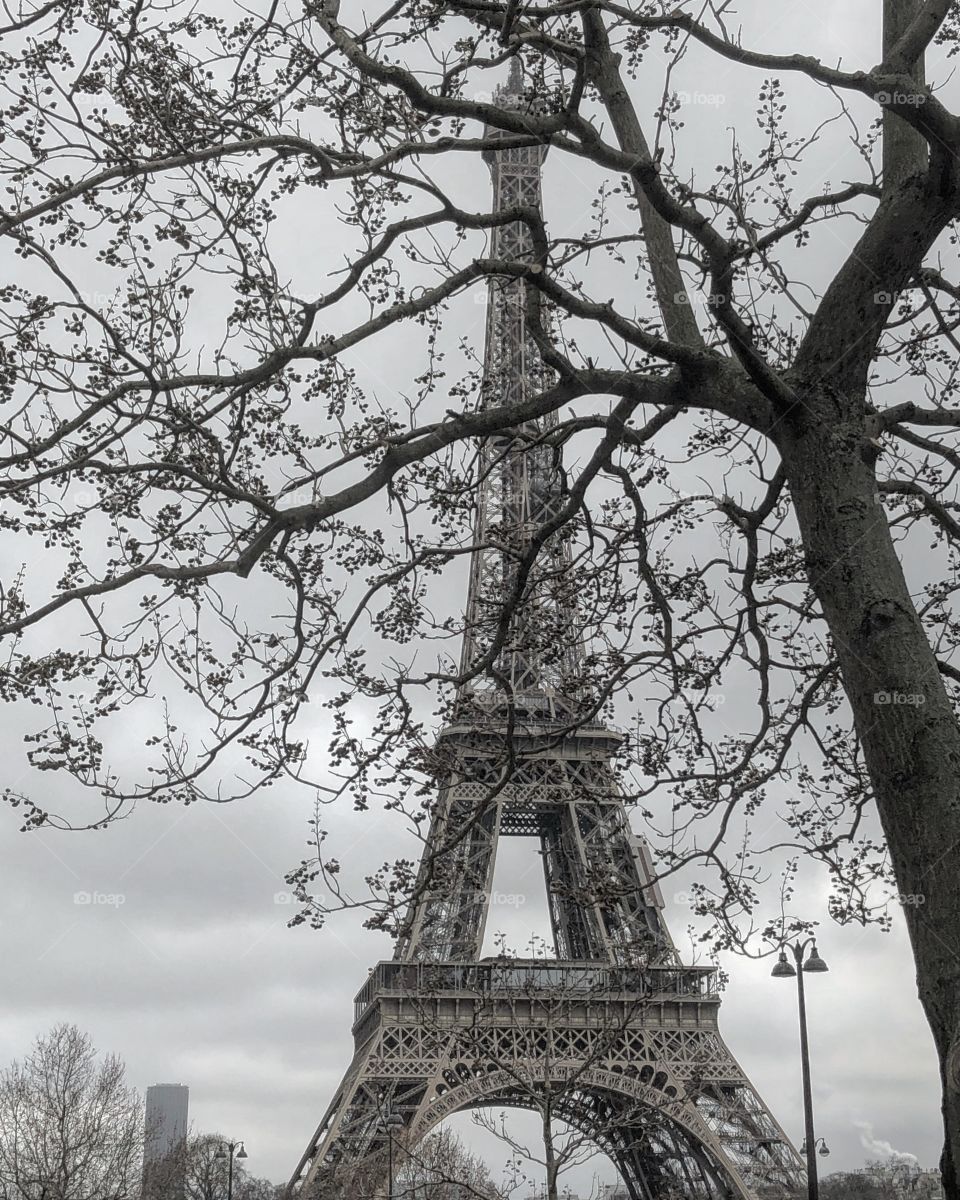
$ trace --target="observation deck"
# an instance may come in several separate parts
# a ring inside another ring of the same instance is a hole
[[[635,967],[544,959],[489,958],[474,962],[409,962],[383,961],[377,964],[355,998],[354,1034],[359,1042],[369,1035],[376,1014],[392,1023],[427,1017],[449,1025],[477,1018],[478,1012],[495,1021],[498,1015],[535,1020],[536,1014],[562,1006],[568,1018],[580,1011],[586,1025],[616,1010],[633,1025],[715,1027],[720,1000],[716,968],[709,966],[657,966]]]

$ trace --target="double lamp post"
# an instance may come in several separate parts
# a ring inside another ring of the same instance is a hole
[[[781,949],[778,961],[771,973],[774,978],[797,977],[801,1058],[805,1128],[805,1138],[800,1152],[805,1153],[807,1169],[808,1200],[818,1200],[819,1190],[816,1161],[818,1150],[821,1156],[829,1154],[825,1140],[815,1138],[804,986],[804,973],[822,973],[828,970],[827,965],[819,955],[815,939],[810,937],[790,945],[795,965],[790,963],[785,949]],[[809,946],[809,954],[804,957]]]
[[[242,1141],[223,1143],[222,1141],[214,1155],[215,1160],[223,1160],[228,1159],[228,1183],[227,1200],[232,1200],[234,1158],[243,1159],[248,1157]]]

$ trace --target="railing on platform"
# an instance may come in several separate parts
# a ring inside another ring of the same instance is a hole
[[[587,963],[568,963],[550,960],[489,959],[471,963],[444,962],[438,963],[385,961],[378,964],[355,998],[355,1014],[358,1021],[377,997],[412,995],[424,997],[448,994],[462,996],[503,997],[530,996],[547,992],[570,998],[607,996],[640,999],[675,998],[708,1000],[717,998],[717,970],[707,966],[665,966],[629,967]]]

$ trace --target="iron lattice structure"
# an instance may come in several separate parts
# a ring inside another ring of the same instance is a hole
[[[460,1110],[490,1106],[540,1108],[547,1097],[554,1115],[609,1153],[633,1200],[784,1196],[803,1188],[803,1163],[717,1032],[719,1000],[713,968],[682,966],[671,941],[645,841],[633,834],[612,765],[621,736],[591,718],[569,543],[552,532],[566,502],[551,416],[524,424],[484,445],[461,671],[463,679],[452,720],[436,741],[440,783],[420,875],[393,961],[378,963],[356,999],[353,1061],[290,1185],[301,1197],[361,1196],[360,1182],[384,1195],[388,1139],[409,1152],[438,1122]],[[510,835],[539,838],[557,959],[480,959],[499,837]],[[523,279],[500,277],[489,283],[483,390],[496,401],[521,401],[542,388],[546,376],[527,326]],[[488,152],[497,210],[540,209],[543,147],[529,146]],[[533,253],[528,225],[518,220],[495,229],[492,254],[514,262]],[[513,73],[499,102],[522,106],[522,81]],[[521,613],[503,623],[504,597],[522,596]]]

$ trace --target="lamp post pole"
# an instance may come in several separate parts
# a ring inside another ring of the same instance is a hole
[[[232,1200],[233,1184],[234,1157],[241,1159],[248,1157],[242,1140],[233,1142],[221,1143],[213,1158],[219,1160],[228,1159],[228,1185],[227,1200]]]
[[[785,951],[781,950],[779,960],[772,970],[773,977],[785,977],[796,976],[797,982],[805,1133],[804,1146],[807,1168],[808,1200],[819,1200],[819,1184],[817,1172],[817,1139],[815,1138],[809,1049],[804,986],[804,973],[823,973],[828,970],[827,964],[819,956],[814,937],[799,941],[790,946],[795,962],[795,967],[788,962]],[[825,1142],[820,1150],[821,1154],[829,1154]],[[810,952],[805,961],[804,956],[809,945]]]
[[[382,1119],[381,1126],[387,1137],[388,1157],[388,1200],[394,1200],[393,1178],[394,1174],[394,1158],[393,1154],[394,1144],[394,1130],[403,1127],[403,1119],[398,1113],[388,1112]]]
[[[796,961],[796,974],[797,980],[803,1093],[805,1128],[805,1141],[808,1179],[808,1200],[819,1200],[819,1184],[817,1172],[809,1049],[805,1001],[802,956],[799,942],[793,948]]]

